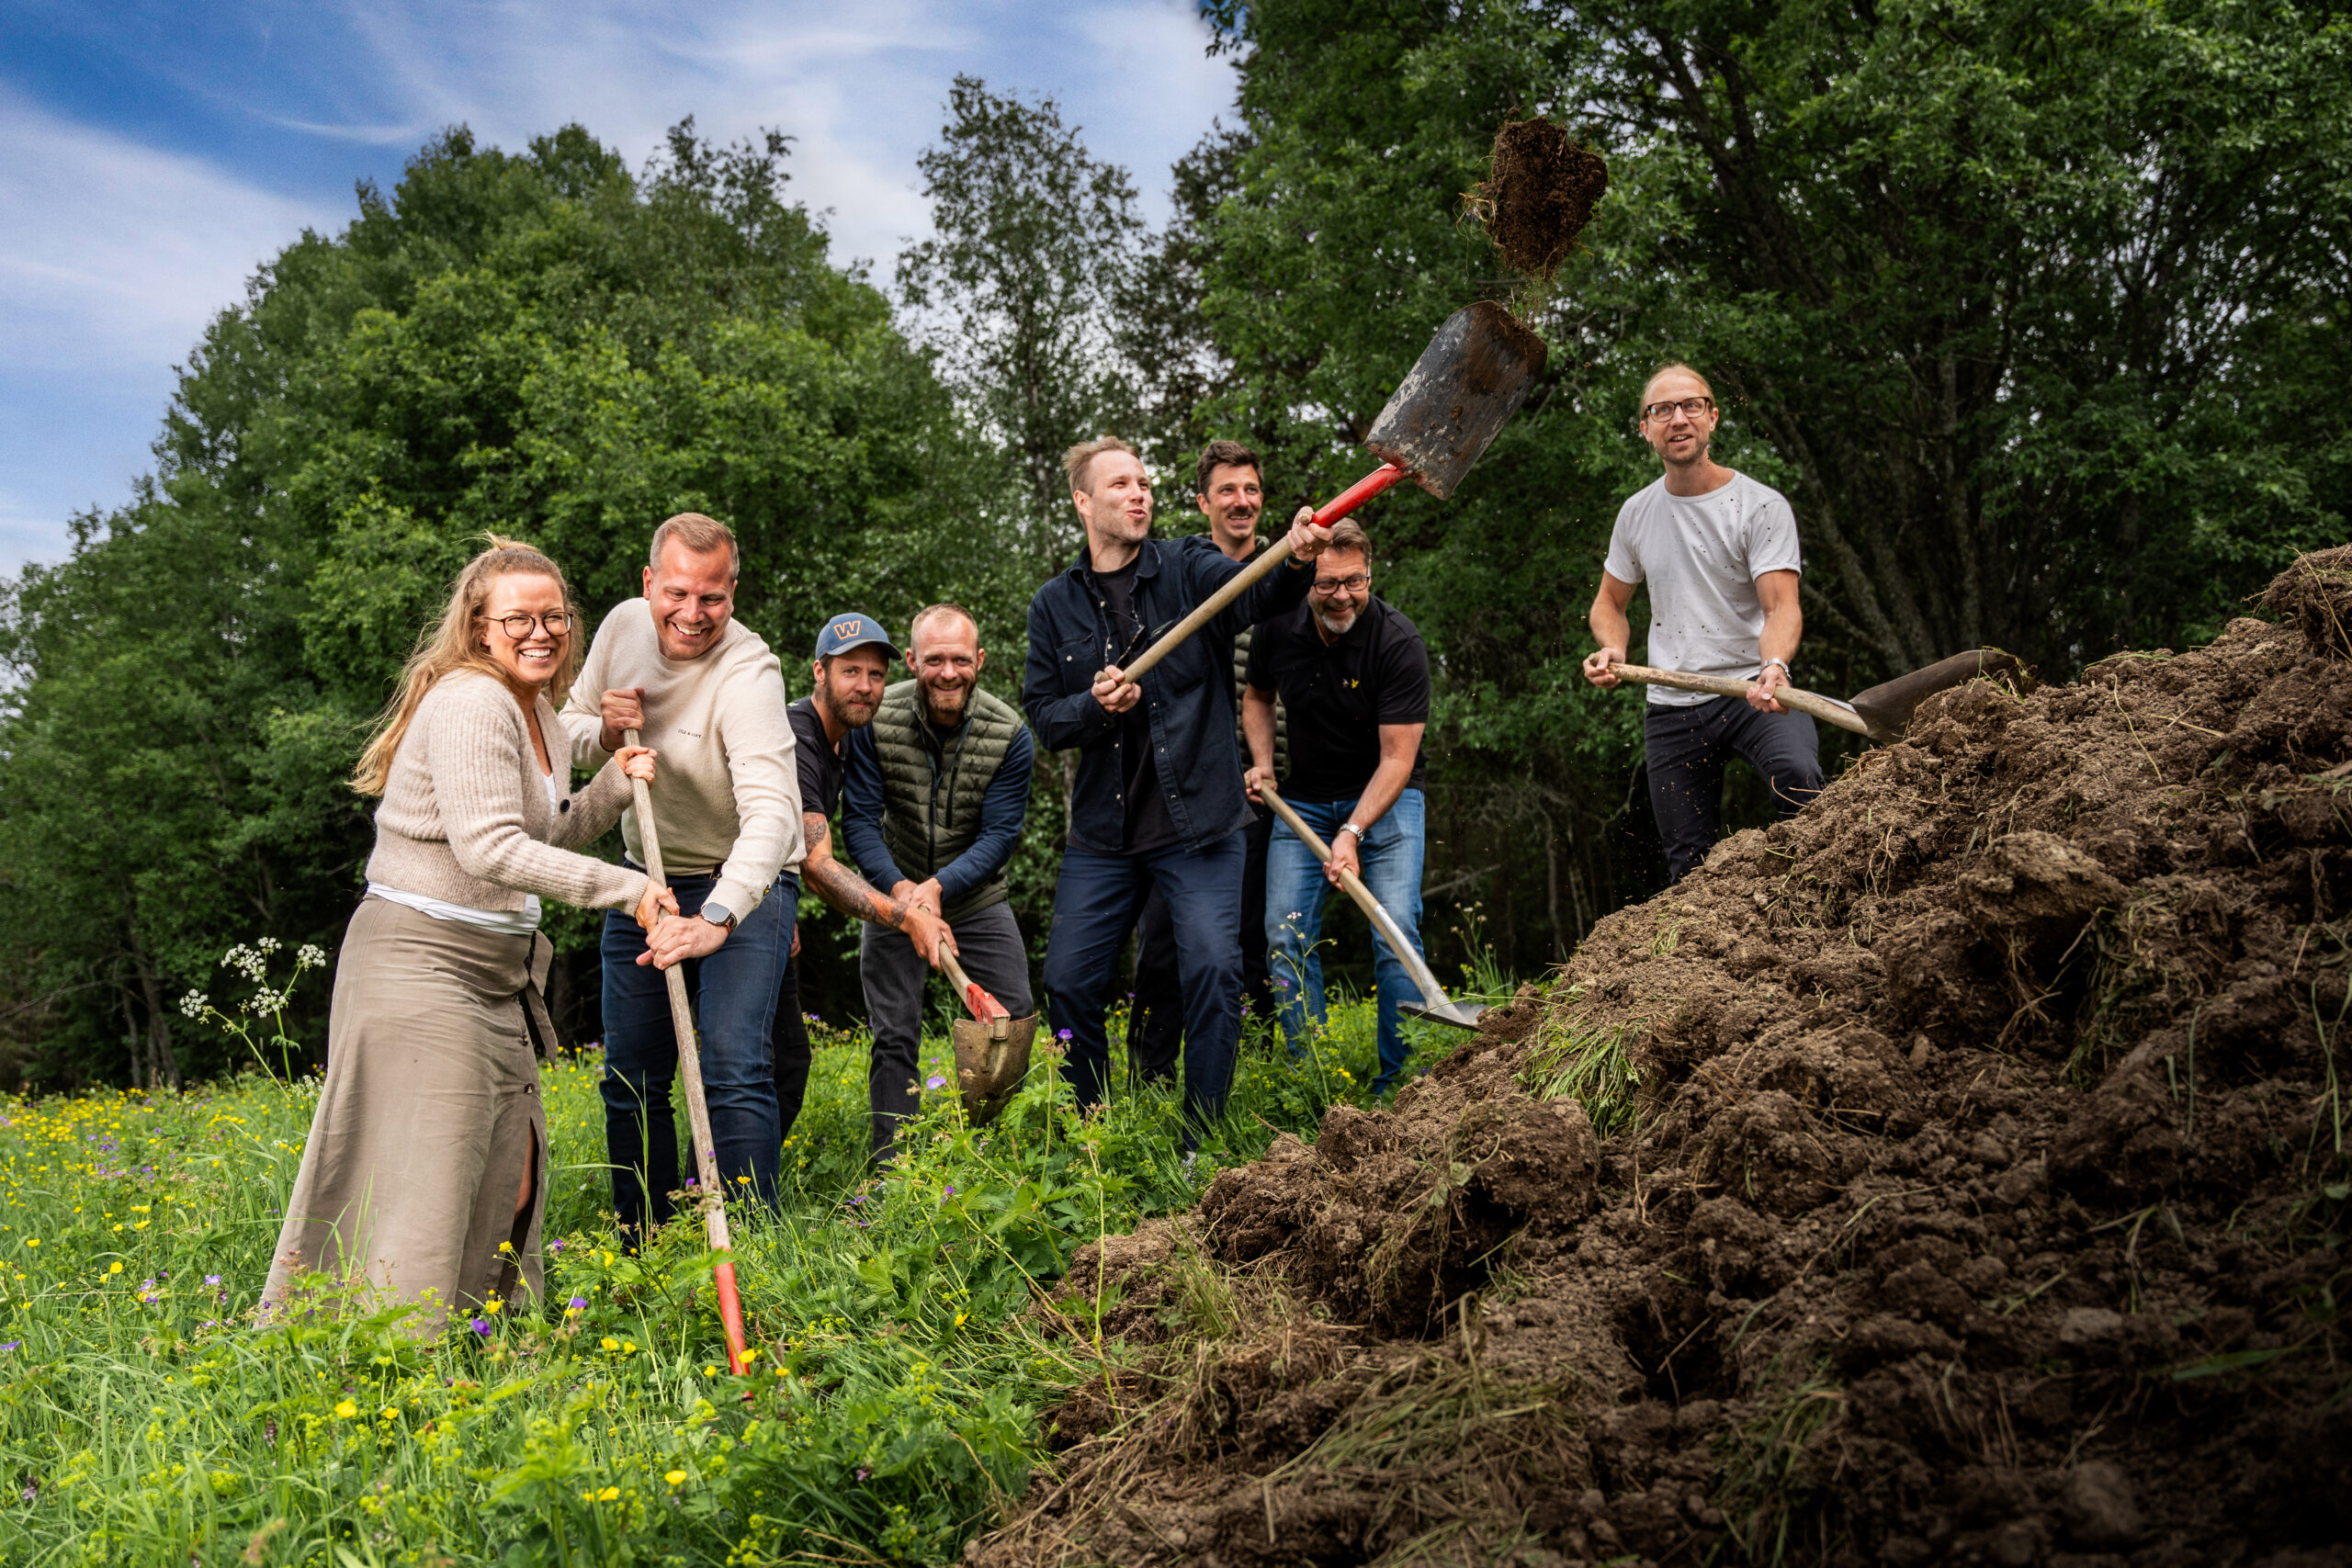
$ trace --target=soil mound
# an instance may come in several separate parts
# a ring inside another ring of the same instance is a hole
[[[1541,117],[1531,120],[1508,120],[1498,133],[1491,153],[1489,177],[1472,191],[1468,208],[1485,225],[1504,263],[1514,270],[1547,282],[1570,254],[1608,185],[1608,169],[1600,155],[1574,144],[1566,130]]]
[[[1868,752],[1796,819],[1730,839],[1675,890],[1604,919],[1548,990],[1532,988],[1386,1113],[1333,1110],[1313,1145],[1284,1138],[1257,1165],[1220,1173],[1195,1213],[1086,1254],[1057,1302],[1069,1346],[1110,1345],[1099,1377],[1057,1413],[1060,1458],[974,1562],[1771,1562],[2135,1564],[2342,1562],[2352,1530],[2352,1349],[2341,1325],[2352,1199],[2339,1043],[2352,1001],[2352,549],[2299,560],[2265,599],[2288,623],[2239,620],[2207,649],[2119,657],[2030,695],[1980,680],[1923,704],[1903,742]]]

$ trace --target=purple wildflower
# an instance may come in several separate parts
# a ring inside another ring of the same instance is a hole
[[[470,1319],[469,1326],[480,1337],[488,1338],[492,1332],[492,1325],[488,1318],[476,1316]]]
[[[567,1305],[573,1310],[584,1310],[589,1303],[584,1296],[575,1295],[569,1300]]]
[[[855,1478],[862,1483],[868,1478],[869,1472],[864,1467],[858,1467],[855,1472]]]
[[[956,1192],[956,1188],[951,1184],[945,1185],[945,1195],[949,1197],[955,1196]]]
[[[550,1255],[560,1255],[563,1248],[562,1238],[559,1237],[549,1241],[548,1250]]]
[[[944,1088],[946,1080],[943,1076],[933,1075],[927,1079],[927,1087],[934,1090]]]
[[[20,1348],[24,1342],[20,1339],[0,1343],[0,1353],[11,1352]]]

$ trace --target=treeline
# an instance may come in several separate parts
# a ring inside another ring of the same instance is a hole
[[[1604,539],[1619,501],[1656,471],[1631,417],[1641,378],[1665,357],[1702,366],[1727,408],[1719,453],[1792,495],[1808,550],[1804,682],[1845,690],[1978,641],[2002,644],[2057,675],[2112,651],[2207,636],[2290,553],[2344,538],[2352,74],[2339,11],[2282,4],[1855,6],[1214,3],[1206,10],[1240,72],[1234,114],[1170,172],[1171,220],[1149,229],[1129,174],[1098,162],[1052,105],[959,80],[921,171],[936,233],[901,260],[895,299],[829,255],[823,229],[789,197],[783,140],[719,149],[683,124],[640,172],[572,127],[508,154],[447,132],[335,235],[307,235],[271,262],[192,353],[156,446],[156,471],[124,507],[77,520],[71,559],[24,572],[0,608],[0,850],[17,956],[9,1015],[24,1075],[48,1084],[217,1070],[220,1043],[174,1031],[185,991],[228,993],[220,954],[255,934],[333,945],[369,845],[367,812],[341,782],[401,656],[473,537],[491,527],[532,538],[565,561],[593,614],[632,593],[650,525],[688,507],[727,518],[747,541],[740,614],[784,653],[794,691],[818,619],[847,604],[897,618],[937,597],[971,604],[989,633],[991,684],[1011,691],[1026,596],[1079,547],[1054,459],[1068,443],[1107,427],[1139,436],[1159,476],[1164,525],[1188,529],[1189,452],[1219,434],[1260,446],[1278,514],[1359,475],[1357,439],[1442,316],[1473,297],[1508,298],[1554,346],[1544,382],[1453,502],[1396,491],[1371,511],[1379,588],[1421,625],[1438,659],[1428,930],[1443,969],[1466,916],[1522,971],[1556,958],[1600,915],[1657,885],[1638,778],[1638,705],[1573,678]],[[1608,157],[1613,180],[1582,249],[1547,288],[1504,276],[1464,205],[1505,116],[1556,118]],[[1060,769],[1043,758],[1017,897],[1040,944],[1061,820]],[[808,928],[808,994],[823,1012],[854,1011],[854,946],[827,917]],[[594,1029],[588,918],[562,913],[556,1000],[575,1030]]]

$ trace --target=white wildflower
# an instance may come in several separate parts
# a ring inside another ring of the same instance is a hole
[[[185,1016],[193,1019],[201,1017],[209,1006],[209,998],[205,993],[192,989],[181,999],[180,1009]]]
[[[297,962],[304,967],[323,965],[327,956],[322,948],[314,944],[305,944],[300,949]]]

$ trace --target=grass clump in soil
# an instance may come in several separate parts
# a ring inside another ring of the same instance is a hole
[[[1924,702],[1902,741],[1868,751],[1794,819],[1734,836],[1668,896],[1604,919],[1550,987],[1528,990],[1385,1113],[1336,1105],[1313,1137],[1278,1137],[1258,1162],[1223,1170],[1198,1204],[1073,1266],[1122,1304],[1118,1409],[1064,1403],[1066,1446],[974,1562],[1295,1562],[2320,1563],[2352,1539],[2352,1348],[2340,1303],[2352,1285],[2352,1168],[2344,1101],[2352,987],[2352,601],[2350,548],[2297,562],[2265,599],[2288,623],[2239,619],[2209,647],[2107,660],[2071,683],[2022,692],[1980,680]],[[1434,1423],[1369,1464],[1335,1443],[1421,1386],[1432,1409],[1472,1377],[1526,1396],[1516,1429],[1550,1435],[1512,1448],[1473,1422]],[[1179,1251],[1255,1306],[1214,1330],[1164,1313],[1159,1281]],[[1204,1386],[1222,1390],[1215,1419],[1182,1418]]]
[[[672,1224],[634,1258],[613,1236],[594,1056],[543,1069],[550,1135],[548,1298],[474,1313],[443,1340],[420,1344],[392,1314],[345,1314],[260,1330],[250,1322],[315,1100],[315,1079],[285,1086],[259,1075],[180,1095],[101,1094],[0,1105],[0,1561],[25,1564],[693,1563],[947,1561],[1021,1489],[1042,1450],[1036,1412],[1116,1350],[1047,1329],[1032,1310],[1077,1249],[1192,1199],[1174,1154],[1175,1108],[1166,1094],[1117,1097],[1105,1115],[1077,1117],[1057,1073],[1039,1072],[1000,1122],[976,1133],[934,1092],[888,1176],[866,1171],[865,1039],[826,1030],[786,1160],[785,1212],[765,1221],[736,1209],[737,1259],[758,1375],[729,1376],[697,1225]],[[1230,1114],[1203,1148],[1203,1174],[1254,1156],[1279,1129],[1311,1129],[1330,1103],[1359,1100],[1374,1059],[1370,1004],[1336,1007],[1331,1033],[1300,1064],[1258,1036],[1244,1056]]]

